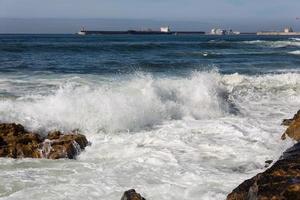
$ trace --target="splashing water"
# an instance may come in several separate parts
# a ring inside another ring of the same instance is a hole
[[[280,134],[283,129],[279,125],[282,118],[290,116],[290,112],[300,103],[300,74],[290,73],[273,75],[251,76],[235,74],[221,75],[215,71],[210,72],[194,72],[187,78],[173,77],[153,77],[144,73],[114,81],[92,81],[89,77],[71,78],[48,91],[48,95],[26,95],[16,99],[4,98],[0,103],[1,121],[14,121],[22,123],[32,130],[50,129],[71,130],[78,127],[93,143],[74,161],[51,161],[26,159],[19,161],[1,159],[1,168],[4,173],[0,181],[8,183],[0,187],[0,194],[7,199],[19,199],[23,198],[34,199],[43,193],[44,199],[63,199],[66,195],[70,198],[79,198],[83,197],[109,199],[118,199],[124,190],[133,187],[144,193],[150,199],[179,199],[183,198],[198,199],[222,199],[237,183],[261,170],[266,159],[276,159],[288,144],[280,141]],[[51,189],[51,193],[46,194],[42,191]]]
[[[178,199],[205,200],[224,199],[229,192],[244,180],[264,170],[265,160],[276,160],[285,149],[291,145],[291,141],[281,141],[280,136],[284,129],[280,124],[282,119],[291,117],[299,108],[300,100],[300,85],[299,56],[295,55],[299,49],[299,39],[282,37],[236,36],[143,36],[139,37],[121,36],[99,36],[77,37],[73,35],[0,35],[0,122],[21,122],[27,129],[44,134],[51,130],[70,131],[77,129],[86,136],[91,143],[75,160],[20,159],[16,160],[0,158],[0,198],[5,200],[102,199],[119,199],[125,190],[134,188],[147,199],[156,200]],[[49,151],[44,144],[44,155]]]

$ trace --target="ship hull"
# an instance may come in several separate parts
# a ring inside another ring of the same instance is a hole
[[[81,31],[76,34],[81,35],[119,35],[123,34],[138,35],[170,35],[175,34],[173,35],[182,34],[205,34],[205,32],[194,32],[190,31],[184,32],[178,31],[180,32],[170,32],[152,31],[140,31],[130,30],[128,31]]]

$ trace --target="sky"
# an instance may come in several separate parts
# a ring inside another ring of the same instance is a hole
[[[188,28],[207,31],[207,30],[216,26],[224,28],[231,28],[240,29],[240,31],[250,31],[282,29],[286,26],[293,26],[297,30],[300,25],[300,20],[296,20],[296,17],[300,16],[300,0],[0,0],[0,33],[11,32],[72,32],[79,29],[80,25],[87,25],[92,29],[112,29],[143,28],[147,27],[152,28],[158,27],[167,24],[176,29],[180,30]]]

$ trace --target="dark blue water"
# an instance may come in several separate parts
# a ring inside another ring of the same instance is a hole
[[[237,72],[241,74],[256,74],[274,72],[281,70],[298,68],[300,65],[300,55],[293,53],[300,48],[300,41],[294,38],[286,37],[248,36],[225,36],[179,35],[147,36],[117,35],[89,36],[67,35],[0,35],[0,73],[39,74],[47,74],[51,73],[68,74],[116,74],[131,73],[137,71],[152,73],[166,73],[185,74],[195,70],[204,70],[214,68],[218,69],[220,73],[228,74]]]

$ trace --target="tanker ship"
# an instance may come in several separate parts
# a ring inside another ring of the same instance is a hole
[[[205,32],[203,31],[171,31],[169,27],[161,27],[158,31],[150,29],[144,30],[136,30],[118,31],[101,31],[89,30],[85,30],[85,28],[81,28],[81,30],[76,34],[81,35],[118,35],[122,34],[139,35],[169,35],[188,34],[205,34]]]

